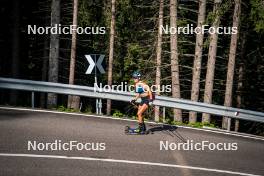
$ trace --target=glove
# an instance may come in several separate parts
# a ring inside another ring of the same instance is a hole
[[[149,101],[149,105],[152,106],[153,104],[153,99],[150,99]]]
[[[136,102],[136,100],[134,99],[130,101],[131,104],[135,104]]]

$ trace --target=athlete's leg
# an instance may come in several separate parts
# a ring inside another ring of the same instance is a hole
[[[137,114],[138,118],[138,122],[140,123],[144,123],[144,120],[142,115],[146,110],[148,107],[148,105],[146,104],[141,105],[143,106],[139,106]]]
[[[148,105],[147,104],[143,104],[138,110],[137,116],[138,115],[139,126],[139,130],[142,131],[146,131],[146,127],[144,123],[144,119],[143,114],[146,110],[148,107]]]
[[[141,126],[142,122],[141,124],[142,118],[142,116],[138,116],[138,112],[139,114],[141,107],[142,109],[142,105],[140,105],[142,104],[138,105],[137,116],[139,125],[134,131],[139,133],[139,132],[143,131],[141,129],[143,128],[141,127],[142,125]]]
[[[138,115],[140,111],[140,110],[142,107],[142,105],[139,105],[138,108],[137,112],[138,122],[140,123],[142,121],[142,117],[138,117],[140,116]]]

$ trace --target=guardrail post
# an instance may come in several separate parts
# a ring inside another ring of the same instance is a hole
[[[102,115],[102,99],[99,99],[99,114]]]
[[[97,98],[96,101],[96,114],[99,114],[99,103]]]
[[[35,100],[34,96],[35,98],[34,94],[35,96],[34,92],[31,92],[31,104],[33,109],[35,107],[35,103],[34,98]]]
[[[165,115],[166,117],[165,113],[166,109],[167,108],[163,107],[163,122],[166,122]]]
[[[231,119],[232,118],[228,117],[227,122],[228,122],[227,126],[227,130],[230,131],[231,127]]]
[[[82,106],[82,102],[80,103],[79,112],[81,112]]]

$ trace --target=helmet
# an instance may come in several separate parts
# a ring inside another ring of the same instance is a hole
[[[133,72],[132,76],[133,78],[140,79],[141,75],[141,73],[137,71]]]

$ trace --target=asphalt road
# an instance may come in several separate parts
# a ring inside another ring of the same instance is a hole
[[[84,176],[88,175],[95,176],[104,176],[108,175],[115,176],[130,176],[135,175],[158,176],[162,175],[175,176],[190,176],[194,175],[200,176],[211,175],[215,176],[230,175],[264,175],[264,140],[260,140],[248,138],[191,129],[180,128],[158,125],[146,125],[155,133],[147,135],[124,135],[124,129],[126,125],[136,126],[135,122],[105,118],[92,117],[63,114],[58,114],[46,112],[36,112],[16,110],[8,110],[0,109],[0,176],[36,176],[40,175],[51,176]],[[105,150],[97,150],[96,146],[91,150],[52,150],[49,148],[46,150],[28,150],[28,141],[45,144],[54,142],[55,140],[59,140],[63,143],[74,141],[82,143],[104,143]],[[216,144],[219,143],[232,144],[236,143],[237,150],[230,151],[222,150],[210,150],[206,147],[205,150],[185,150],[181,149],[169,150],[160,150],[160,141],[167,142],[173,146],[190,141],[194,144],[206,141]]]

